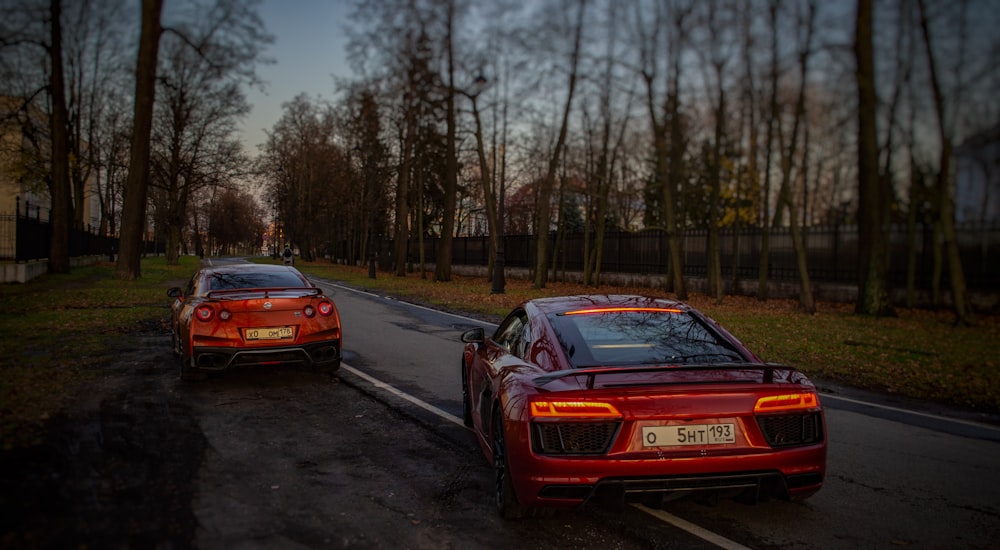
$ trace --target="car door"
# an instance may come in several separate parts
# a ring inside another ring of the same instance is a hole
[[[482,434],[489,434],[489,413],[502,377],[506,368],[519,364],[527,349],[528,319],[523,309],[517,309],[510,313],[499,326],[493,336],[485,341],[476,357],[479,367],[470,369],[468,384],[471,406],[477,427]]]

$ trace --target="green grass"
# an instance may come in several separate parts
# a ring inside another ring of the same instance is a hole
[[[165,294],[166,288],[188,279],[197,267],[198,258],[184,257],[178,266],[168,266],[162,257],[143,259],[141,266],[141,279],[134,281],[119,281],[114,276],[114,266],[107,262],[72,269],[68,274],[42,276],[23,284],[0,284],[0,301],[5,304],[0,317],[0,438],[4,448],[34,442],[40,437],[42,424],[78,393],[83,383],[100,373],[99,366],[111,361],[120,346],[128,344],[124,336],[152,326],[158,327],[168,318],[170,301]]]

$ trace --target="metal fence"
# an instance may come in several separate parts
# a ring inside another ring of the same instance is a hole
[[[25,203],[22,213],[19,203],[17,213],[0,215],[0,261],[24,262],[49,258],[51,235],[51,229],[48,210]],[[96,256],[107,256],[111,258],[118,250],[119,241],[117,237],[101,235],[97,229],[89,226],[82,228],[70,228],[69,253],[70,257]],[[143,253],[147,255],[165,254],[165,243],[161,241],[143,241]]]
[[[859,240],[857,227],[853,225],[808,227],[802,230],[810,279],[815,282],[857,284]],[[610,232],[605,235],[601,265],[601,273],[666,274],[668,259],[667,235],[661,230],[645,230],[637,232]],[[1000,291],[1000,224],[989,225],[964,225],[957,228],[957,239],[968,288],[972,290]],[[889,231],[889,283],[896,288],[905,287],[912,248],[916,289],[928,289],[932,286],[934,259],[934,230],[932,225],[920,225],[912,238],[904,225],[895,225]],[[720,231],[721,268],[724,279],[756,280],[759,276],[762,234],[758,227],[737,231],[730,229]],[[799,277],[792,237],[789,228],[776,228],[771,231],[769,245],[768,279],[774,281],[797,281]],[[707,272],[708,230],[688,230],[681,236],[685,276],[704,276]],[[452,260],[453,265],[489,265],[489,236],[454,238]],[[535,259],[535,238],[531,235],[511,235],[504,238],[505,266],[532,269]],[[567,234],[553,266],[558,270],[579,271],[583,270],[584,234]],[[439,238],[424,238],[424,257],[428,263],[435,263],[439,246]],[[394,249],[390,240],[378,245],[382,265],[391,265],[393,259],[387,254]],[[415,240],[408,245],[408,261],[416,262],[419,257],[419,245]],[[948,284],[948,273],[946,268],[941,275],[942,284]],[[556,237],[552,233],[548,250],[553,250]]]
[[[48,258],[51,235],[51,227],[49,222],[20,216],[16,219],[15,232],[16,249],[13,260],[20,262]],[[118,248],[118,238],[98,234],[93,228],[71,228],[69,242],[69,257],[76,257],[96,255],[112,256]]]

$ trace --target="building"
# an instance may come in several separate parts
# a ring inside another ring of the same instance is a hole
[[[31,103],[25,104],[22,98],[2,96],[0,100],[0,260],[14,260],[16,253],[16,215],[27,215],[45,221],[49,219],[51,204],[46,177],[50,172],[49,159],[50,130],[48,124],[48,115]],[[85,184],[84,201],[74,201],[74,207],[82,203],[83,229],[95,230],[100,225],[101,207],[94,177],[90,177]]]

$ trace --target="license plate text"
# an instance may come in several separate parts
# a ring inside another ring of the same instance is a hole
[[[657,426],[647,426],[642,428],[643,447],[682,446],[687,445],[710,445],[735,443],[735,425],[730,423],[722,424],[704,424]]]

